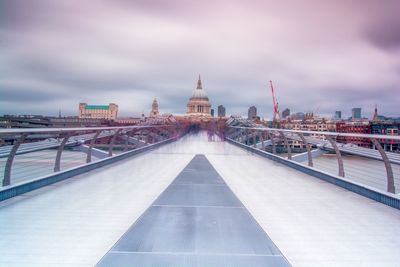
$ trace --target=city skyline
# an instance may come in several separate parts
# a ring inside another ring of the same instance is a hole
[[[268,81],[273,80],[281,111],[289,107],[291,111],[315,112],[331,118],[336,110],[341,110],[344,118],[351,116],[351,107],[361,107],[364,117],[371,118],[376,104],[380,115],[398,117],[400,78],[400,22],[396,12],[400,7],[398,1],[352,1],[348,4],[329,1],[314,3],[310,1],[252,1],[244,3],[228,1],[205,2],[189,5],[182,1],[116,1],[112,3],[88,1],[53,2],[48,0],[23,1],[0,0],[0,52],[2,63],[0,67],[0,113],[5,114],[32,114],[57,115],[59,110],[66,115],[77,115],[77,105],[81,102],[100,104],[118,103],[122,116],[133,116],[150,112],[153,97],[157,96],[162,113],[184,114],[188,97],[195,88],[198,74],[202,74],[203,84],[214,109],[219,105],[225,105],[228,114],[245,115],[249,106],[256,106],[261,117],[272,118],[273,109]]]

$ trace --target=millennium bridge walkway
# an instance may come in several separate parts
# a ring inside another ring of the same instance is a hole
[[[105,129],[122,137],[98,131],[96,137],[81,133],[86,139],[79,143],[67,134],[52,140],[52,145],[58,142],[58,148],[51,150],[47,147],[34,152],[33,143],[22,146],[37,157],[29,162],[27,154],[18,154],[18,148],[6,148],[13,156],[3,161],[4,177],[9,179],[0,191],[0,266],[307,266],[400,266],[400,219],[397,168],[393,163],[390,169],[394,178],[393,186],[387,186],[384,164],[381,160],[382,172],[376,172],[383,177],[376,187],[370,180],[354,180],[322,170],[317,172],[307,164],[311,158],[301,163],[272,158],[274,154],[257,149],[260,140],[241,133],[238,139],[232,132],[225,141],[216,136],[211,138],[204,132],[179,136],[167,127],[155,132],[145,127],[145,131],[141,128],[134,128],[137,135],[129,134],[127,129]],[[120,140],[121,151],[116,153],[94,148],[96,138],[103,135],[115,148]],[[54,173],[38,172],[42,179],[33,179],[33,173],[40,167]],[[152,145],[138,145],[149,141],[142,136],[153,137]],[[84,168],[75,162],[79,153]],[[88,149],[75,148],[88,141]],[[348,174],[357,172],[346,165]],[[61,153],[68,144],[71,148]],[[131,150],[125,148],[134,143]],[[319,160],[314,157],[314,166]]]

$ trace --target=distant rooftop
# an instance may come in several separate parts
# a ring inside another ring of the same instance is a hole
[[[86,104],[85,109],[109,109],[109,106],[107,105],[87,105]]]

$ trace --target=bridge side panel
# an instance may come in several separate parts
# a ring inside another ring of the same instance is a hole
[[[45,186],[50,185],[69,178],[113,163],[130,157],[156,148],[162,145],[175,141],[175,139],[171,138],[160,142],[143,147],[130,151],[111,157],[104,159],[91,163],[67,170],[55,173],[36,180],[13,186],[0,190],[0,201],[1,201],[23,194]]]
[[[400,209],[400,197],[383,192],[376,191],[364,186],[336,177],[301,164],[260,150],[237,142],[233,140],[227,138],[226,140],[231,143],[238,146],[250,151],[261,156],[275,161],[302,172],[320,179],[348,190],[368,198],[384,204],[397,209]]]

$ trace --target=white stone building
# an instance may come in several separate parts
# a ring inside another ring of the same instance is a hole
[[[114,120],[117,118],[118,114],[118,105],[114,103],[110,103],[109,105],[89,105],[86,103],[80,103],[79,106],[79,118],[84,118],[101,119]]]

